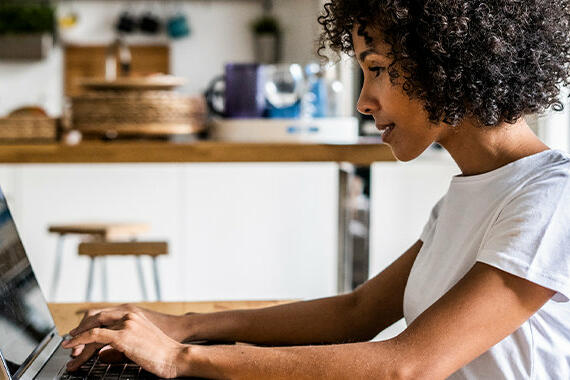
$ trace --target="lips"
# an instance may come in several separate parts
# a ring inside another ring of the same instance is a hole
[[[386,137],[395,127],[395,124],[393,123],[390,123],[386,124],[378,124],[376,125],[378,130],[381,132],[382,137]]]

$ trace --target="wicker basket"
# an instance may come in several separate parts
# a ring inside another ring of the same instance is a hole
[[[46,117],[7,117],[5,118],[0,118],[0,143],[44,142],[48,143],[56,141],[57,131],[58,119]]]
[[[72,127],[80,131],[84,134],[103,135],[113,134],[118,135],[172,135],[196,133],[204,129],[206,112],[205,100],[200,96],[193,97],[168,91],[108,91],[94,91],[71,98],[71,117]]]

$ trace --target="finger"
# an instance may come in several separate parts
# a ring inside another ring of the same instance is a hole
[[[90,309],[85,312],[82,319],[77,327],[69,332],[70,335],[77,335],[79,330],[83,330],[83,326],[90,321],[92,321],[95,317],[103,312],[109,311],[106,309]]]
[[[82,347],[85,347],[80,354],[76,357],[69,361],[66,365],[67,371],[75,371],[85,362],[92,356],[94,355],[97,350],[104,346],[103,344],[90,344]]]
[[[106,346],[100,350],[99,355],[99,356],[103,362],[110,363],[120,362],[124,361],[125,357],[123,353],[109,346]]]
[[[104,328],[93,328],[74,337],[68,340],[66,340],[61,344],[65,348],[72,348],[80,345],[84,345],[92,343],[107,344],[112,343],[116,338],[118,331]]]
[[[125,304],[118,307],[101,308],[95,309],[80,309],[75,313],[78,314],[83,314],[82,320],[80,321],[79,326],[87,319],[96,315],[103,312],[119,310],[124,310],[126,305],[127,307],[128,305],[129,304]],[[78,328],[71,330],[70,334],[77,329]]]
[[[72,351],[71,355],[72,357],[76,357],[82,353],[85,347],[84,345],[80,345],[73,348]]]
[[[77,325],[79,326],[88,318],[102,311],[99,309],[81,309],[77,311],[76,310],[76,314],[83,314],[82,318],[79,324]],[[77,328],[70,330],[69,334],[72,335],[72,334]]]
[[[98,327],[107,326],[112,324],[119,320],[124,316],[124,312],[119,310],[114,310],[112,311],[102,311],[94,315],[88,317],[83,321],[81,322],[79,326],[70,332],[70,335],[76,336],[84,332],[92,329]]]

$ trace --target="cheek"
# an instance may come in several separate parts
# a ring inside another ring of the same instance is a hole
[[[377,92],[384,106],[385,111],[404,116],[411,116],[409,111],[415,111],[416,105],[403,91],[402,86],[392,84],[387,74],[380,82],[377,89]]]
[[[402,96],[401,94],[393,100],[398,101],[399,107],[400,115],[404,121],[414,127],[413,129],[427,133],[430,129],[428,128],[429,122],[427,113],[420,102],[411,100],[406,96]]]

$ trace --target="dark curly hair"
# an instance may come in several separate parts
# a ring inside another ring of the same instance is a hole
[[[320,36],[318,52],[322,58],[327,48],[354,55],[354,48],[351,35],[354,26],[368,44],[374,43],[374,39],[379,37],[390,46],[389,58],[394,59],[388,69],[392,83],[401,76],[404,90],[408,96],[422,101],[431,122],[442,122],[455,126],[466,117],[471,117],[483,126],[494,126],[502,122],[513,123],[522,116],[543,111],[547,109],[562,110],[563,106],[558,97],[561,87],[570,84],[570,0],[329,0],[318,20],[323,28]]]

